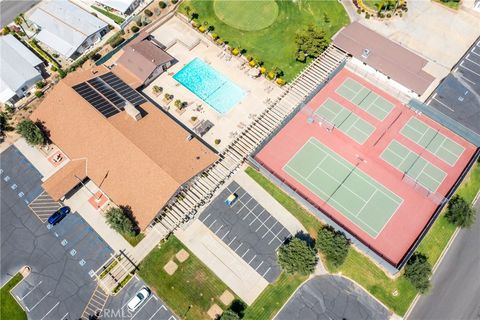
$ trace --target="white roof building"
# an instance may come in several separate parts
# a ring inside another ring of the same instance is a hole
[[[91,45],[100,39],[103,34],[99,34],[108,27],[107,23],[101,20],[67,0],[56,0],[52,1],[41,2],[32,12],[28,18],[32,22],[42,30],[37,34],[36,39],[66,57],[69,58],[77,52],[81,54]]]
[[[99,3],[114,9],[122,13],[128,13],[134,10],[140,4],[141,0],[97,0],[95,1]]]
[[[42,75],[38,66],[44,63],[40,59],[12,35],[8,35],[0,37],[0,102],[4,103],[16,96],[21,97],[38,81],[42,79]]]

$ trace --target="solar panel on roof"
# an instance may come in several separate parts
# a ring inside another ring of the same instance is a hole
[[[107,118],[116,114],[121,111],[113,105],[103,97],[90,86],[86,83],[82,83],[77,85],[73,86],[73,89],[79,94],[95,108],[100,112]]]
[[[125,103],[126,103],[124,99],[117,93],[107,84],[101,79],[97,77],[88,81],[88,83],[92,86],[112,103],[118,108],[121,110],[124,110]]]
[[[136,106],[146,102],[146,99],[140,94],[129,86],[123,81],[115,75],[110,72],[100,76],[100,78],[104,81],[118,93],[124,98],[131,103]]]

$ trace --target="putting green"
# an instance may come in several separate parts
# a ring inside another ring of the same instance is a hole
[[[277,3],[273,0],[257,0],[249,1],[251,0],[244,1],[240,0],[214,0],[214,10],[216,15],[221,21],[234,28],[245,31],[252,31],[264,29],[273,24],[277,18],[279,11]]]

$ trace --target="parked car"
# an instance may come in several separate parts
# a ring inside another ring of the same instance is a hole
[[[228,206],[232,206],[234,204],[238,197],[238,195],[234,193],[233,193],[229,195],[225,201],[225,202]]]
[[[142,287],[136,294],[128,303],[127,305],[129,312],[133,312],[149,297],[151,293],[150,289],[146,287]]]
[[[71,212],[71,210],[68,206],[64,206],[51,215],[48,219],[48,223],[52,225],[54,225],[61,221],[65,216]]]

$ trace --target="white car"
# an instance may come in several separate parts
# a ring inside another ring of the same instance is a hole
[[[146,287],[142,287],[136,294],[128,303],[127,305],[128,309],[130,312],[134,312],[150,295],[151,294],[150,290]]]

